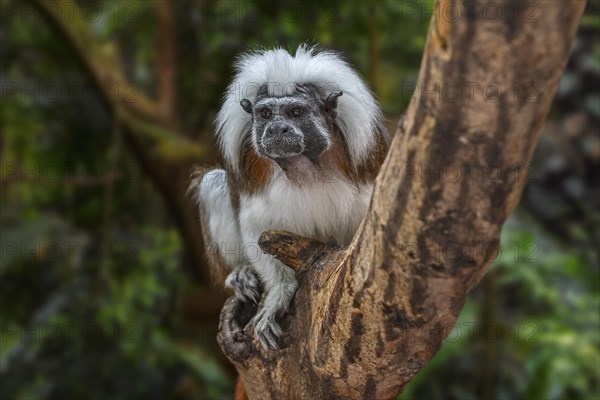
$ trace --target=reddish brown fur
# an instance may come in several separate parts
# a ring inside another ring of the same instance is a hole
[[[272,174],[273,165],[272,161],[257,154],[250,140],[249,134],[241,147],[240,156],[240,176],[233,178],[240,193],[253,193],[260,192],[267,184],[271,178]]]
[[[242,381],[240,377],[238,377],[236,383],[235,396],[235,400],[249,400]]]
[[[375,135],[375,144],[369,156],[361,163],[356,167],[355,176],[355,181],[360,183],[373,182],[377,176],[380,168],[386,158],[390,140],[389,135],[384,131],[377,131]]]
[[[333,167],[350,179],[352,179],[352,172],[351,165],[346,143],[337,126],[333,125],[333,129],[330,129],[330,140],[331,140],[329,148],[319,157],[319,166],[324,169],[328,170]]]
[[[320,156],[318,167],[326,174],[331,172],[331,167],[356,184],[361,184],[374,181],[387,153],[389,141],[387,133],[381,132],[376,132],[376,142],[371,154],[358,165],[353,168],[345,139],[338,126],[332,123],[329,130],[331,143],[329,148]],[[273,171],[276,164],[271,160],[260,156],[255,150],[248,135],[242,146],[240,153],[241,172],[236,176],[230,173],[230,181],[232,192],[232,202],[236,208],[239,203],[239,193],[257,193],[264,189],[272,177]]]
[[[346,141],[338,126],[334,124],[330,130],[332,142],[331,147],[322,155],[321,160],[322,165],[336,165],[339,171],[350,180],[356,184],[360,184],[374,181],[387,154],[387,150],[389,145],[389,138],[387,133],[378,131],[376,134],[376,141],[371,153],[367,158],[354,168],[352,168]]]

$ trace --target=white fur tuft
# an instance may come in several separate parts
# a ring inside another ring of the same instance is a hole
[[[336,53],[330,51],[316,52],[313,46],[300,45],[293,56],[284,49],[264,50],[243,54],[236,63],[236,74],[225,96],[223,104],[216,121],[218,140],[226,161],[237,171],[239,167],[238,157],[245,134],[251,130],[251,116],[242,109],[240,102],[244,97],[254,103],[259,88],[264,84],[268,84],[270,94],[277,97],[292,94],[296,84],[311,83],[325,89],[326,94],[335,91],[343,91],[343,95],[338,99],[337,116],[336,121],[346,139],[352,164],[356,166],[368,155],[370,148],[375,144],[375,133],[382,124],[382,113],[370,90],[355,70]]]

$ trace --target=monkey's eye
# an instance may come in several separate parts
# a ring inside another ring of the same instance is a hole
[[[271,117],[272,113],[270,109],[266,108],[265,108],[260,111],[260,116],[265,119],[269,119]]]
[[[291,116],[295,117],[299,117],[304,113],[304,109],[300,107],[294,107],[290,112]]]

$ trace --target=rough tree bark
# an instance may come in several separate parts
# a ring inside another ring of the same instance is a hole
[[[262,248],[296,270],[300,285],[290,313],[283,318],[284,336],[282,351],[266,352],[242,328],[256,310],[247,309],[230,297],[222,310],[218,340],[227,357],[235,364],[251,399],[394,398],[419,370],[433,357],[458,316],[466,298],[496,254],[502,225],[518,200],[526,178],[526,167],[553,98],[586,2],[582,1],[493,1],[437,2],[439,13],[434,14],[415,93],[398,127],[386,160],[377,180],[369,212],[349,248],[326,244],[285,232],[265,232],[260,243]],[[453,16],[452,7],[463,12]],[[500,13],[494,17],[492,7]]]

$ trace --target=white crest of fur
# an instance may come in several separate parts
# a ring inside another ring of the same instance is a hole
[[[225,96],[223,104],[216,121],[219,144],[226,160],[235,170],[239,169],[238,157],[245,135],[250,131],[252,123],[250,114],[246,113],[240,105],[240,101],[246,98],[254,104],[258,89],[267,83],[270,95],[279,97],[292,94],[296,84],[312,83],[326,90],[326,95],[334,91],[343,91],[343,95],[338,98],[337,115],[336,122],[346,139],[352,164],[356,166],[368,155],[370,148],[375,144],[375,133],[382,124],[382,113],[370,90],[354,69],[337,54],[330,51],[316,52],[314,48],[301,44],[293,56],[282,48],[266,50],[243,54],[236,63],[236,74]]]

